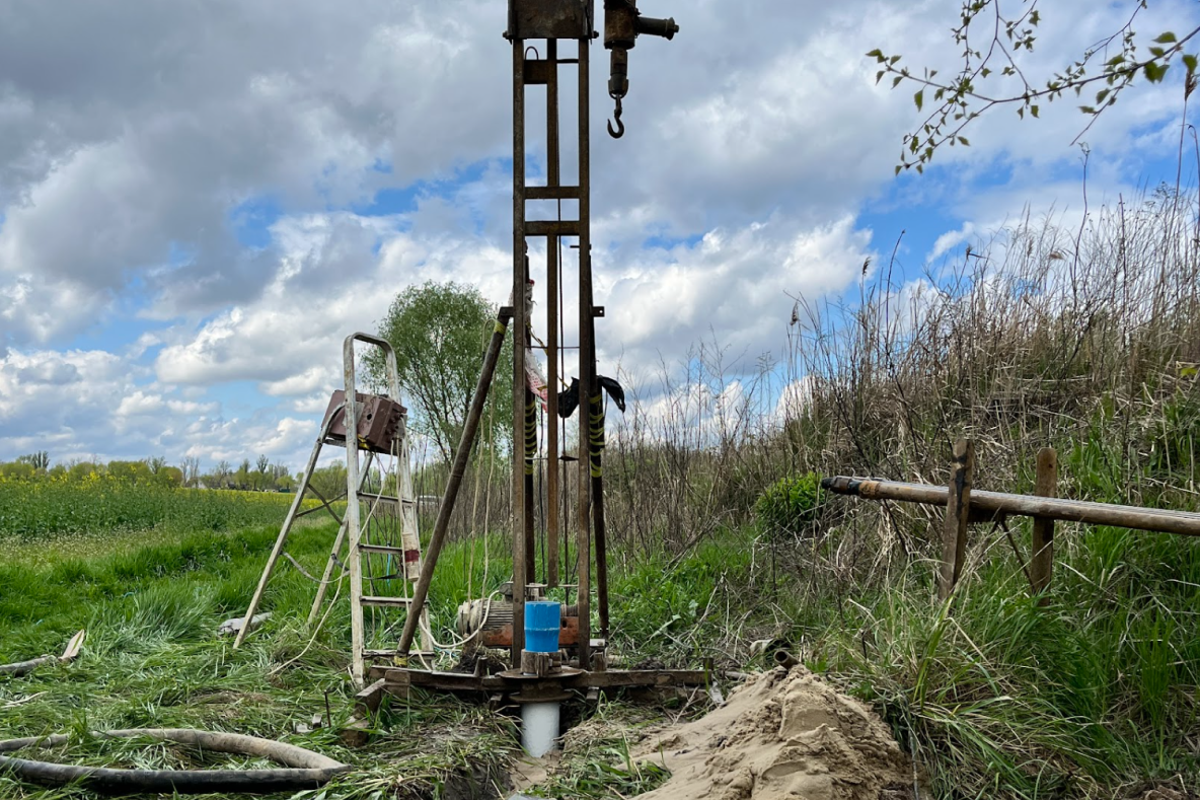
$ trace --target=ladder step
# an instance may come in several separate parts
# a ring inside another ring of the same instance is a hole
[[[408,598],[396,597],[362,596],[361,601],[362,605],[366,606],[387,607],[408,607],[413,602]]]
[[[360,552],[397,555],[403,557],[406,551],[402,548],[390,546],[364,544],[360,544],[359,547]]]
[[[401,504],[405,506],[412,507],[416,505],[415,500],[405,499],[399,499],[394,496],[362,492],[357,493],[359,500],[366,500],[374,502],[397,504]]]
[[[363,658],[393,658],[401,655],[400,650],[391,649],[389,650],[363,650]],[[435,657],[437,654],[431,651],[421,651],[411,650],[408,655],[411,657]]]

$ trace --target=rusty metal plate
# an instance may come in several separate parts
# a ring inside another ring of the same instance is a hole
[[[359,405],[357,421],[359,448],[385,454],[390,452],[398,429],[403,436],[403,427],[406,410],[400,403],[385,397],[360,393],[355,393]],[[328,430],[327,441],[344,445],[346,441],[345,414],[343,405],[345,396],[344,390],[336,390],[332,396],[324,417],[325,422],[333,418]]]
[[[510,0],[510,18],[515,29],[509,33],[518,39],[582,39],[591,37],[591,13],[589,0]]]

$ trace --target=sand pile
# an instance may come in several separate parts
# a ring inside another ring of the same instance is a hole
[[[864,704],[841,694],[801,666],[788,671],[781,668],[754,677],[732,694],[728,703],[699,720],[659,733],[637,747],[636,759],[661,764],[672,772],[671,780],[659,789],[639,796],[643,800],[781,800],[792,797],[807,800],[874,800],[912,797],[913,768],[881,720]]]

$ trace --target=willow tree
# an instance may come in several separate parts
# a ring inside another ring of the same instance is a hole
[[[396,353],[398,373],[405,403],[410,409],[410,428],[431,438],[445,462],[453,458],[482,366],[483,355],[495,325],[497,308],[489,303],[475,287],[450,282],[440,283],[430,281],[420,286],[409,286],[396,297],[379,329],[379,335],[391,343]],[[478,439],[504,442],[512,418],[511,403],[512,346],[510,337],[501,356],[489,400],[495,406],[486,413]],[[381,376],[380,364],[372,363],[372,371],[377,380]],[[494,421],[495,429],[487,436],[486,427]]]

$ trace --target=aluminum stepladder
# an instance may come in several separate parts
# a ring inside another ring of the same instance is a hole
[[[350,582],[352,645],[352,673],[356,684],[363,685],[367,660],[399,656],[399,649],[378,647],[394,631],[398,640],[400,620],[388,621],[384,611],[411,608],[412,586],[421,571],[420,541],[406,430],[406,412],[399,403],[399,384],[394,351],[388,341],[363,333],[348,335],[342,345],[345,387],[340,403],[336,392],[331,402],[294,499],[253,596],[235,643],[235,649],[244,641],[278,559],[286,556],[284,550],[296,519],[324,508],[341,523],[307,620],[310,626],[318,619],[330,583],[340,583],[348,571]],[[322,498],[310,484],[323,445],[346,446],[346,513],[339,519],[330,506],[339,498]],[[377,347],[383,354],[389,393],[382,397],[358,393],[354,347],[356,341]],[[431,654],[432,647],[427,608],[421,608],[422,654]],[[391,415],[393,433],[384,440],[380,436],[375,414]],[[394,470],[372,472],[372,466],[384,456],[391,455]],[[302,511],[304,496],[311,489],[322,505]],[[372,630],[368,632],[363,608],[371,608]],[[359,450],[366,451],[365,459],[360,465]],[[380,484],[367,491],[373,478]],[[364,591],[364,582],[371,584],[369,593]],[[392,493],[384,491],[390,481]],[[349,544],[343,561],[342,549]],[[365,517],[361,505],[368,505]]]

